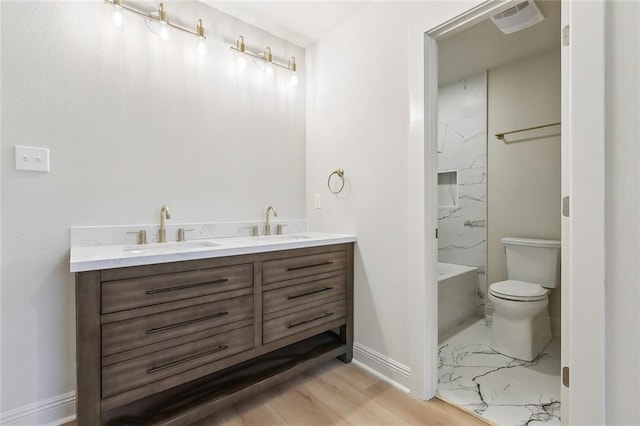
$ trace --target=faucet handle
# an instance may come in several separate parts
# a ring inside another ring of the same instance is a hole
[[[130,231],[126,233],[129,234],[137,234],[137,244],[142,245],[147,244],[147,239],[146,230],[141,230],[137,231]]]
[[[194,229],[189,229],[179,228],[178,230],[177,237],[177,241],[180,242],[186,241],[185,233],[190,231],[194,231]]]
[[[250,231],[251,236],[255,236],[254,237],[259,235],[258,230],[258,226],[256,225],[252,225],[254,226],[248,226],[244,227],[251,230]]]
[[[288,226],[287,224],[277,224],[276,229],[276,235],[282,235],[283,233],[283,227]]]

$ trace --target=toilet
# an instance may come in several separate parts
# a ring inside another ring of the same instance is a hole
[[[559,285],[561,241],[510,237],[501,239],[505,248],[508,280],[491,284],[487,295],[493,307],[493,315],[491,327],[491,339],[490,346],[493,350],[513,358],[528,361],[533,361],[550,341],[552,337],[548,309],[548,296],[551,290]]]

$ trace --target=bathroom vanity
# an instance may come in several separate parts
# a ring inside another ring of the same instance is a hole
[[[301,239],[221,239],[197,246],[176,246],[177,250],[141,249],[136,253],[119,246],[72,249],[71,268],[76,274],[77,316],[77,407],[79,425],[134,424],[185,425],[335,357],[347,363],[352,359],[353,327],[353,237],[328,234],[311,234]]]

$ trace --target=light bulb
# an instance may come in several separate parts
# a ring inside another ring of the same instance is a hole
[[[200,38],[198,41],[198,53],[202,55],[206,53],[207,47],[204,39]]]
[[[167,24],[163,22],[161,25],[161,26],[158,33],[162,41],[168,41],[169,37],[169,28]]]
[[[272,64],[268,63],[266,68],[265,70],[265,74],[267,78],[272,78],[274,75],[274,70]]]
[[[236,63],[239,70],[243,70],[246,68],[247,62],[246,58],[243,54],[239,54],[236,60]]]
[[[198,51],[200,55],[202,55],[207,52],[206,51],[205,36],[205,31],[201,20],[200,18],[197,22],[196,27],[196,34],[198,38]]]
[[[114,23],[116,27],[121,27],[123,22],[123,17],[121,7],[120,5],[115,4],[114,7],[113,13],[112,15]]]
[[[296,74],[293,74],[290,79],[290,85],[294,87],[298,85],[298,78]]]

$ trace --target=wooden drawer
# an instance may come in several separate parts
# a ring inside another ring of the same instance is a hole
[[[102,368],[102,397],[106,398],[168,377],[178,375],[192,369],[253,348],[253,327],[249,326],[238,329],[160,351],[108,366]],[[178,377],[176,384],[189,381],[185,378],[182,382]]]
[[[308,329],[343,318],[346,318],[347,308],[346,298],[339,297],[331,302],[317,306],[310,307],[306,309],[266,321],[263,323],[263,343],[269,343]]]
[[[263,262],[263,284],[286,280],[334,271],[346,270],[346,251],[336,251],[332,252],[293,257]]]
[[[290,308],[294,306],[329,298],[346,292],[346,277],[344,273],[329,278],[311,281],[267,291],[263,293],[263,310],[264,314]]]
[[[103,314],[174,301],[178,300],[234,290],[253,286],[253,264],[248,264],[238,265],[143,277],[103,282],[101,286],[101,310]]]
[[[189,307],[107,324],[102,326],[102,355],[104,356],[162,341],[252,317],[254,309],[253,302],[253,294]]]

